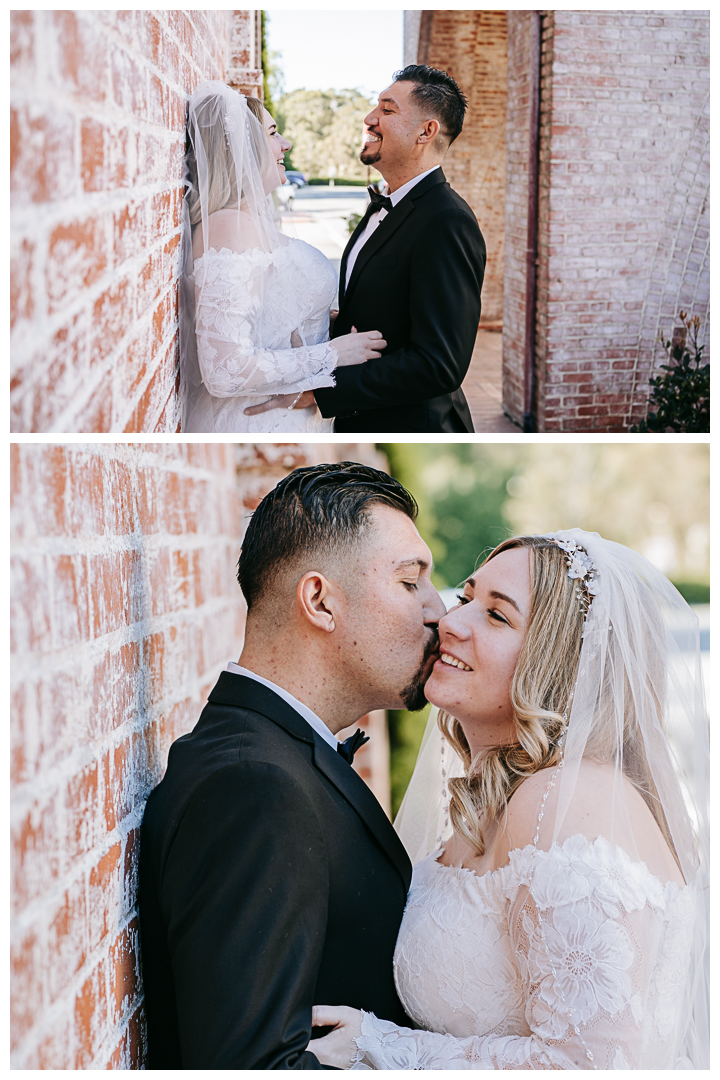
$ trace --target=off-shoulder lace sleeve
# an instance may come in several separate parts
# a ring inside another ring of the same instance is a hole
[[[675,1028],[685,980],[692,913],[682,910],[690,898],[674,885],[664,887],[644,867],[602,840],[591,842],[578,835],[548,852],[534,852],[531,847],[515,852],[505,880],[508,926],[523,987],[527,1035],[490,1034],[460,1038],[445,1034],[402,1028],[364,1012],[355,1069],[599,1069],[638,1068],[641,1054],[647,1056],[648,1031],[658,1048],[659,1060],[675,1045]]]
[[[250,395],[288,394],[336,385],[332,373],[337,365],[337,352],[329,342],[286,349],[267,349],[260,345],[258,327],[261,311],[259,295],[253,287],[254,275],[263,271],[271,256],[261,252],[249,251],[240,256],[230,254],[229,258],[205,257],[195,264],[195,325],[199,367],[204,385],[212,396],[222,398]]]

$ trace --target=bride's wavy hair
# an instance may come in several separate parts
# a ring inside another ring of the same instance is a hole
[[[485,564],[501,552],[517,548],[530,548],[531,604],[527,630],[511,684],[511,699],[516,727],[516,743],[496,747],[473,760],[460,722],[442,710],[437,723],[465,766],[465,776],[449,780],[451,822],[454,828],[480,856],[485,852],[484,825],[501,819],[511,796],[524,780],[539,770],[558,765],[561,756],[560,739],[565,729],[578,669],[586,609],[592,599],[581,582],[569,579],[566,555],[554,542],[542,536],[520,536],[502,542],[484,559]],[[630,686],[625,671],[618,675],[609,664],[586,747],[586,755],[598,762],[613,762],[618,749],[610,713],[613,695],[622,694],[624,704],[622,771],[644,798],[670,846],[674,849],[635,721],[634,698],[639,693],[650,694],[657,717],[662,722],[658,689],[664,677],[664,659],[654,643],[658,638],[658,628],[652,625],[654,605],[648,605],[640,643],[646,664],[642,686]]]
[[[208,169],[208,216],[226,207],[237,205],[237,178],[235,161],[227,138],[223,118],[226,105],[218,94],[210,94],[197,108],[197,129],[200,133]],[[186,152],[186,176],[192,186],[187,189],[186,199],[188,203],[191,225],[197,225],[201,219],[201,209],[196,152],[192,138],[188,136]],[[248,120],[252,149],[261,163],[268,156],[267,137],[263,124],[263,106],[258,99],[245,97],[250,115]]]

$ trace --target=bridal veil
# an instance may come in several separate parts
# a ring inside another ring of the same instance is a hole
[[[708,718],[704,701],[697,617],[668,579],[642,556],[597,534],[573,529],[548,536],[566,553],[569,578],[585,587],[578,590],[579,601],[588,605],[575,684],[567,710],[560,766],[554,770],[538,815],[534,847],[545,851],[566,841],[575,830],[569,828],[573,798],[581,782],[583,761],[600,762],[615,772],[607,805],[602,808],[603,839],[623,850],[636,865],[648,860],[648,836],[640,833],[627,796],[640,792],[681,871],[692,928],[690,955],[682,984],[680,1061],[694,1068],[709,1068],[708,968],[707,963],[708,895]],[[412,778],[395,825],[414,863],[440,847],[450,834],[448,780],[463,773],[463,764],[436,727],[437,710],[433,709]]]
[[[249,296],[255,313],[263,310],[273,252],[288,242],[276,225],[271,193],[281,181],[263,125],[250,110],[245,97],[218,80],[199,84],[189,102],[188,135],[181,236],[180,353],[181,399],[183,403],[183,431],[213,432],[212,399],[203,385],[201,357],[220,357],[230,334],[223,334],[223,317],[237,320],[230,296],[217,288],[216,273],[209,264],[208,253],[253,254],[247,261],[245,280],[238,284],[238,311],[246,311]],[[203,308],[215,311],[215,331],[196,325],[196,310]],[[219,304],[232,305],[225,313],[217,310]],[[227,386],[228,397],[233,387]]]

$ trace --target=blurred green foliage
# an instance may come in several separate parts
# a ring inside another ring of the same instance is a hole
[[[674,580],[673,583],[688,604],[694,605],[701,604],[709,604],[710,600],[710,586],[706,583],[691,581]]]
[[[277,120],[275,105],[273,99],[273,93],[277,86],[277,53],[268,50],[267,39],[267,15],[264,9],[261,13],[261,64],[263,75],[263,104],[270,114]]]
[[[470,574],[482,557],[508,535],[581,527],[641,551],[667,573],[689,603],[709,603],[709,448],[706,444],[540,443],[390,443],[378,445],[387,457],[390,470],[412,493],[419,504],[418,529],[434,553],[434,581],[438,589],[454,588]],[[390,713],[392,807],[396,813],[413,769],[427,718],[425,713]]]
[[[338,90],[330,89],[324,91],[299,89],[279,97],[276,101],[278,128],[292,144],[292,162],[294,168],[312,177],[333,177],[338,184],[350,179],[366,183],[379,179],[377,171],[362,164],[359,157],[363,141],[363,120],[371,108],[371,103],[359,90],[350,88]]]
[[[388,725],[391,750],[391,815],[394,820],[413,771],[430,710],[429,704],[421,712],[393,711],[388,712]]]
[[[492,549],[513,531],[503,509],[508,499],[507,485],[517,466],[516,455],[512,447],[460,444],[441,446],[430,444],[385,444],[381,448],[387,454],[392,473],[416,496],[420,510],[417,527],[434,553],[434,581],[437,588],[454,588],[470,574],[482,554]]]

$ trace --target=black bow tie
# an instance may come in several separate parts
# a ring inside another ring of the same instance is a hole
[[[358,728],[355,733],[342,742],[338,744],[337,752],[351,765],[355,754],[359,750],[361,746],[368,742],[369,738],[362,730]]]
[[[371,201],[371,214],[379,211],[384,208],[388,211],[393,210],[393,205],[392,201],[389,197],[381,195],[372,187],[367,188]]]

